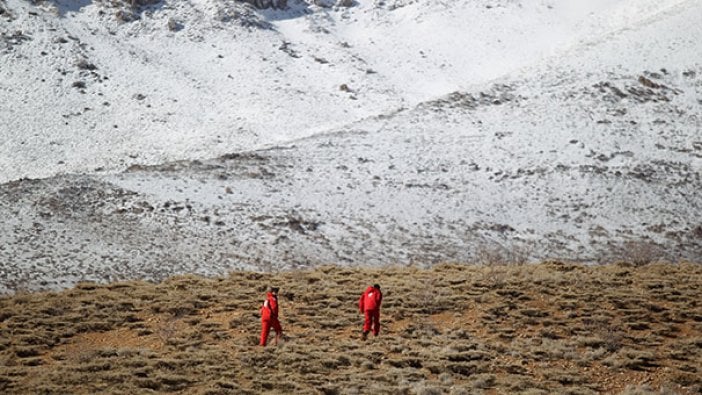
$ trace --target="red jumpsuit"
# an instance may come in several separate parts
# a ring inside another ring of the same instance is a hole
[[[282,333],[282,328],[278,319],[278,306],[277,295],[276,295],[268,291],[266,300],[263,304],[261,311],[261,316],[262,328],[260,340],[260,345],[265,347],[271,327],[276,331],[276,344],[279,337]]]
[[[366,315],[365,316],[363,331],[365,335],[372,330],[375,336],[379,335],[380,327],[380,309],[382,301],[382,294],[379,288],[375,288],[370,285],[362,295],[359,301],[359,309],[361,313]]]

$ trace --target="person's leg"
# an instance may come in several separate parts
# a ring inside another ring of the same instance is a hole
[[[378,310],[374,310],[373,315],[373,331],[375,336],[379,336],[378,335],[380,331],[380,311]]]
[[[367,309],[364,313],[363,337],[364,341],[365,340],[367,336],[367,334],[371,331],[372,323],[372,316],[373,312],[368,310]]]
[[[276,318],[272,320],[272,326],[276,333],[275,340],[275,345],[277,345],[280,338],[282,334],[282,326],[280,325],[280,321]]]
[[[271,324],[270,321],[262,321],[262,327],[260,339],[260,346],[266,346],[268,336],[271,328]]]

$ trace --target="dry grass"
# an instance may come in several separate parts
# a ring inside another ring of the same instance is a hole
[[[326,394],[555,394],[702,394],[702,266],[693,264],[622,264],[593,267],[552,262],[534,265],[477,266],[443,265],[427,270],[408,268],[354,269],[331,267],[277,274],[237,273],[219,280],[182,275],[159,284],[132,282],[107,285],[83,284],[65,292],[26,294],[0,299],[0,393],[121,394],[174,392],[189,394],[303,393]],[[258,310],[267,284],[279,284],[282,321],[288,339],[277,347],[257,347],[259,324]],[[377,281],[385,289],[382,336],[361,342],[356,300],[364,288]]]

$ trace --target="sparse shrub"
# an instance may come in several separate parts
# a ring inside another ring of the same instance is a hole
[[[2,309],[4,310],[0,310],[0,323],[4,322],[5,321],[10,318],[16,314],[15,312],[9,309]]]
[[[665,250],[659,245],[653,242],[647,241],[629,241],[624,244],[613,252],[612,260],[624,262],[633,264],[635,266],[641,266],[660,261],[665,258]]]
[[[374,363],[370,361],[364,361],[361,365],[361,367],[365,370],[374,370],[376,367]]]
[[[550,381],[557,382],[562,385],[567,386],[577,385],[585,383],[587,380],[583,377],[581,375],[579,371],[544,371],[544,377]]]
[[[343,395],[360,395],[362,392],[359,386],[355,385],[351,385],[353,386],[346,387],[342,392]]]
[[[451,375],[447,373],[441,373],[438,378],[440,382],[444,385],[449,385],[449,386],[453,384],[453,379]],[[419,366],[421,367],[421,363]]]
[[[496,384],[496,379],[495,375],[491,374],[478,374],[473,377],[471,384],[473,388],[484,389],[490,388]]]
[[[176,333],[175,324],[175,319],[170,319],[160,326],[158,330],[157,334],[163,343],[168,343]]]
[[[456,374],[464,376],[470,376],[482,370],[477,363],[451,363],[446,366],[448,370]]]
[[[451,390],[449,394],[452,395],[475,395],[475,390],[464,387],[456,386],[452,386]]]
[[[336,386],[330,385],[326,385],[328,386],[321,387],[320,390],[323,395],[339,395],[341,394],[340,389]]]
[[[619,395],[659,395],[659,392],[654,390],[653,388],[648,385],[642,385],[634,386],[628,385]]]
[[[22,365],[26,366],[30,366],[33,367],[42,365],[46,362],[41,358],[26,358],[21,361]]]
[[[545,317],[549,315],[549,313],[548,312],[537,309],[524,309],[520,311],[520,315],[521,314],[527,317],[533,317],[531,318],[538,317]]]
[[[671,381],[682,386],[688,387],[692,387],[694,386],[698,388],[702,388],[702,377],[697,374],[686,372],[677,372],[672,375]]]
[[[441,387],[429,385],[424,383],[420,383],[415,385],[414,390],[415,394],[418,395],[442,395],[443,391]]]
[[[521,395],[546,395],[551,394],[551,391],[549,391],[539,388],[530,388],[528,387],[518,393]],[[520,386],[527,385],[526,382],[521,382],[517,384],[518,388]]]
[[[166,391],[176,391],[181,390],[185,388],[189,385],[190,381],[189,379],[180,375],[168,374],[159,374],[154,379],[161,383],[161,387],[165,387]]]
[[[19,348],[19,347],[15,349],[15,355],[20,358],[26,358],[35,357],[41,355],[41,351],[39,348],[35,347],[23,347]]]
[[[76,332],[80,333],[85,332],[108,331],[113,329],[113,324],[107,322],[103,322],[95,321],[93,322],[88,322],[80,323],[76,324],[75,328]]]
[[[162,388],[160,382],[154,379],[144,378],[144,379],[136,381],[136,385],[140,388],[153,390],[154,391],[158,391]]]
[[[522,265],[528,263],[534,248],[532,244],[528,244],[516,245],[518,244],[503,245],[497,243],[490,245],[482,245],[478,247],[474,255],[475,262],[481,265],[486,266],[517,265]]]
[[[599,348],[605,345],[606,341],[603,339],[599,337],[579,337],[575,339],[577,343],[579,346],[583,346],[591,348]]]
[[[109,362],[97,362],[89,363],[91,362],[84,364],[80,365],[76,370],[79,372],[92,373],[103,371],[110,370],[112,366]]]
[[[606,356],[609,352],[604,348],[595,348],[597,349],[590,350],[580,354],[578,359],[576,359],[576,363],[580,366],[589,366],[592,361],[600,360]]]
[[[583,386],[578,386],[574,387],[567,387],[564,389],[559,391],[558,394],[561,395],[597,395],[600,393],[598,392],[593,390],[585,387]]]
[[[618,352],[603,360],[603,363],[607,366],[621,369],[642,370],[646,370],[649,368],[657,366],[655,356],[649,352],[626,349]]]

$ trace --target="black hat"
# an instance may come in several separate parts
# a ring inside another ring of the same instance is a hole
[[[374,283],[373,288],[378,289],[380,290],[380,286],[379,284],[375,284]]]

